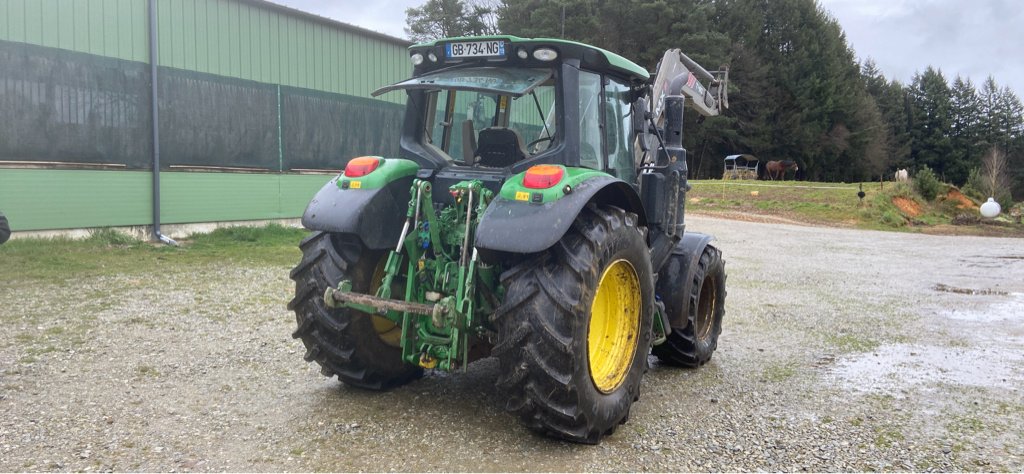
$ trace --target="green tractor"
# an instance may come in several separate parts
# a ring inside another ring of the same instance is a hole
[[[296,312],[297,331],[307,350],[305,358],[350,386],[382,391],[417,379],[425,370],[463,371],[472,361],[494,355],[500,363],[499,388],[508,395],[507,408],[532,430],[576,442],[596,443],[627,420],[651,352],[666,364],[696,368],[710,359],[720,334],[726,294],[724,260],[707,235],[684,231],[685,192],[689,189],[682,137],[683,109],[688,105],[705,116],[718,114],[727,104],[727,70],[710,73],[677,50],[667,51],[654,78],[639,66],[609,51],[571,41],[492,36],[445,39],[410,47],[413,78],[377,90],[374,94],[403,89],[408,97],[398,157],[367,156],[351,159],[342,173],[318,191],[301,220],[313,233],[301,243],[303,258],[291,273],[297,292],[288,307]]]

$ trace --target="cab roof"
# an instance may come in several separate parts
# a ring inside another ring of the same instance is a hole
[[[432,51],[438,60],[432,62],[425,59],[414,71],[417,75],[461,62],[481,61],[496,66],[505,61],[517,66],[515,53],[522,49],[528,53],[527,61],[535,64],[535,60],[530,56],[534,50],[547,46],[556,51],[560,61],[566,59],[578,59],[582,67],[601,72],[609,72],[637,82],[647,82],[650,78],[649,72],[633,62],[615,53],[587,44],[567,40],[548,38],[524,38],[508,35],[492,35],[445,38],[413,45],[409,47],[410,55],[420,53],[427,57]],[[505,58],[482,58],[448,59],[444,53],[448,44],[458,43],[501,40],[510,46]]]

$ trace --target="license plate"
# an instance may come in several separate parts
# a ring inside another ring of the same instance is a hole
[[[505,42],[500,40],[492,40],[490,41],[482,41],[466,42],[450,43],[446,45],[446,57],[451,58],[490,57],[505,57]]]

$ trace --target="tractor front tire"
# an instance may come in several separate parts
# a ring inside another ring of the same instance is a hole
[[[402,362],[400,347],[396,345],[394,324],[380,317],[345,308],[335,309],[328,308],[323,299],[327,288],[335,288],[341,280],[351,280],[353,291],[363,293],[376,291],[375,278],[379,281],[382,264],[388,253],[364,248],[357,238],[323,232],[315,232],[300,243],[303,254],[301,262],[289,274],[296,284],[296,293],[288,308],[295,311],[297,324],[293,337],[301,339],[306,349],[305,360],[318,362],[325,377],[337,375],[340,380],[348,385],[370,390],[385,390],[411,381],[422,375],[421,368]]]
[[[576,219],[571,229],[548,251],[529,258],[501,275],[507,295],[493,317],[499,333],[493,353],[500,362],[499,387],[509,396],[506,408],[529,428],[541,433],[575,442],[595,444],[627,420],[631,405],[639,396],[641,378],[647,367],[653,315],[653,277],[643,229],[637,225],[637,216],[618,208],[589,205]]]
[[[721,251],[708,244],[701,255],[691,280],[689,295],[683,292],[687,268],[683,255],[673,255],[660,272],[657,292],[661,296],[670,320],[676,320],[675,315],[684,315],[685,327],[673,327],[665,343],[655,346],[652,351],[660,360],[671,365],[696,368],[710,360],[717,347],[717,341],[722,329],[722,321],[725,313],[726,275]]]

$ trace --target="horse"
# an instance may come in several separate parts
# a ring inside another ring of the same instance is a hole
[[[908,180],[908,173],[906,169],[898,169],[896,172],[894,177],[896,182],[907,182]]]
[[[785,181],[785,175],[787,171],[791,170],[795,172],[799,171],[798,164],[792,160],[784,160],[780,161],[776,160],[777,161],[768,161],[765,165],[765,169],[768,176],[771,180],[780,179]]]

